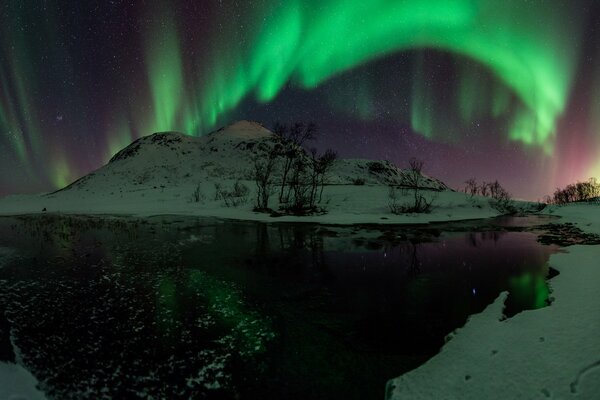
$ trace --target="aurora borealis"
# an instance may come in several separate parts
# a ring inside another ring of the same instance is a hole
[[[600,42],[597,25],[600,10],[593,0],[558,1],[492,0],[330,0],[192,1],[174,0],[77,4],[66,1],[5,1],[0,9],[0,195],[56,189],[102,165],[110,156],[137,137],[169,129],[197,136],[239,118],[254,119],[269,125],[276,120],[313,119],[321,128],[320,146],[334,145],[343,157],[387,158],[402,166],[407,158],[417,155],[425,160],[427,172],[457,187],[470,177],[486,180],[499,179],[517,196],[536,199],[567,183],[600,175]]]

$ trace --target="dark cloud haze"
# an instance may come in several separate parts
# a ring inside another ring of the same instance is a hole
[[[489,0],[338,0],[186,1],[180,0],[87,2],[7,0],[0,7],[0,195],[54,190],[103,165],[111,155],[138,137],[158,131],[173,130],[199,136],[239,118],[257,120],[270,127],[274,121],[313,120],[321,127],[317,147],[334,146],[342,157],[386,158],[403,167],[412,155],[424,159],[426,172],[457,188],[470,177],[486,180],[499,179],[517,197],[536,199],[569,182],[600,175],[600,7],[592,0],[559,1]]]

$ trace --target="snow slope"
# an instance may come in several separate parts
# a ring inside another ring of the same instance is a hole
[[[472,316],[464,327],[455,332],[439,354],[420,367],[389,382],[386,392],[386,399],[494,399],[498,398],[523,399],[600,399],[600,298],[597,293],[600,282],[600,246],[572,246],[565,253],[553,255],[549,264],[561,273],[550,281],[554,301],[549,307],[522,312],[509,319],[501,320],[506,293],[502,294],[496,301],[480,314]],[[557,223],[571,222],[588,233],[600,233],[600,205],[574,204],[549,209],[548,213],[563,217]]]
[[[7,400],[45,400],[46,398],[42,392],[37,388],[38,382],[31,374],[21,366],[16,364],[0,362],[0,399]]]
[[[390,213],[388,205],[388,184],[404,186],[409,172],[398,168],[387,161],[353,159],[337,160],[328,176],[321,206],[329,211],[323,216],[270,218],[267,214],[253,213],[255,183],[252,179],[254,158],[276,145],[278,139],[258,122],[240,121],[201,137],[192,137],[172,132],[155,134],[138,139],[115,155],[108,164],[54,193],[34,196],[10,196],[0,200],[0,215],[28,213],[51,212],[100,214],[105,213],[120,213],[142,215],[165,213],[257,220],[300,221],[331,223],[418,223],[432,221],[491,217],[499,214],[490,205],[488,199],[470,197],[450,190],[436,178],[424,177],[422,185],[428,198],[435,198],[434,210],[431,214],[397,216]],[[215,200],[215,182],[230,189],[238,179],[250,189],[247,202],[235,208],[225,207],[222,200]],[[192,194],[199,184],[202,198],[198,202],[192,201]],[[411,193],[404,193],[406,203],[410,201]],[[278,204],[273,200],[270,207],[277,210]],[[280,172],[278,168],[275,173],[276,180]]]
[[[557,216],[562,218],[556,222],[561,223],[568,222],[572,223],[584,231],[590,233],[600,234],[600,203],[596,202],[591,202],[587,203],[574,203],[560,206],[556,205],[551,205],[544,210],[545,214]]]

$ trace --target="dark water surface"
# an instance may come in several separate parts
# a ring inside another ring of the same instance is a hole
[[[538,218],[496,220],[490,223],[445,224],[442,229],[334,227],[298,224],[268,224],[173,217],[157,217],[148,219],[42,216],[0,218],[0,362],[20,362],[37,377],[49,398],[64,399],[136,398],[295,399],[383,399],[386,381],[418,366],[438,352],[446,335],[464,324],[469,315],[481,311],[506,289],[510,292],[505,311],[507,318],[523,310],[547,306],[550,295],[546,279],[551,273],[546,261],[557,248],[539,244],[534,234],[512,228],[546,223]]]

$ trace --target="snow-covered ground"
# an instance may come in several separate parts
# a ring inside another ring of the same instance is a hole
[[[439,354],[420,367],[389,382],[386,395],[391,399],[545,399],[549,398],[560,399],[576,398],[583,399],[600,399],[600,297],[598,291],[600,284],[600,246],[579,245],[567,248],[566,252],[553,255],[549,264],[561,273],[551,280],[553,302],[549,307],[523,312],[509,319],[502,320],[503,305],[507,294],[503,294],[482,313],[471,317],[465,326],[454,333]],[[557,223],[571,222],[588,233],[600,233],[600,205],[575,204],[561,207],[550,207],[547,213],[563,217]]]
[[[13,350],[17,356],[16,363],[6,362],[0,361],[0,400],[46,400],[44,394],[37,388],[38,382],[35,377],[20,364],[19,349],[15,347],[11,340]],[[14,254],[14,250],[9,248],[0,247],[0,270],[4,265]],[[2,330],[2,326],[0,326],[0,331]]]
[[[424,191],[426,195],[435,199],[432,213],[395,215],[390,212],[388,205],[388,187],[383,185],[337,185],[325,186],[322,205],[327,209],[327,214],[301,217],[293,216],[271,217],[269,214],[253,212],[254,200],[254,181],[241,181],[251,189],[247,203],[236,207],[226,207],[222,200],[214,200],[215,192],[214,186],[208,184],[201,187],[204,199],[197,203],[190,200],[194,187],[184,187],[183,193],[180,187],[161,190],[146,190],[121,196],[117,194],[96,194],[92,197],[83,195],[78,192],[63,192],[54,195],[20,196],[11,196],[0,200],[0,215],[30,214],[41,213],[44,209],[49,212],[85,214],[128,214],[142,216],[165,214],[174,214],[272,222],[315,222],[329,224],[347,224],[368,223],[391,224],[408,224],[495,217],[499,214],[490,204],[489,199],[476,197],[472,199],[464,194],[450,191],[437,192],[433,191]],[[222,180],[221,183],[228,188],[233,186],[234,180]],[[406,194],[402,200],[408,203],[412,200],[410,194]]]
[[[600,204],[596,202],[597,203],[576,203],[563,206],[552,205],[548,207],[543,211],[545,214],[558,216],[562,219],[555,221],[558,223],[570,222],[576,225],[580,229],[589,233],[600,234]]]
[[[0,362],[0,399],[5,400],[45,400],[46,398],[42,392],[37,389],[38,381],[26,370],[18,364]]]

